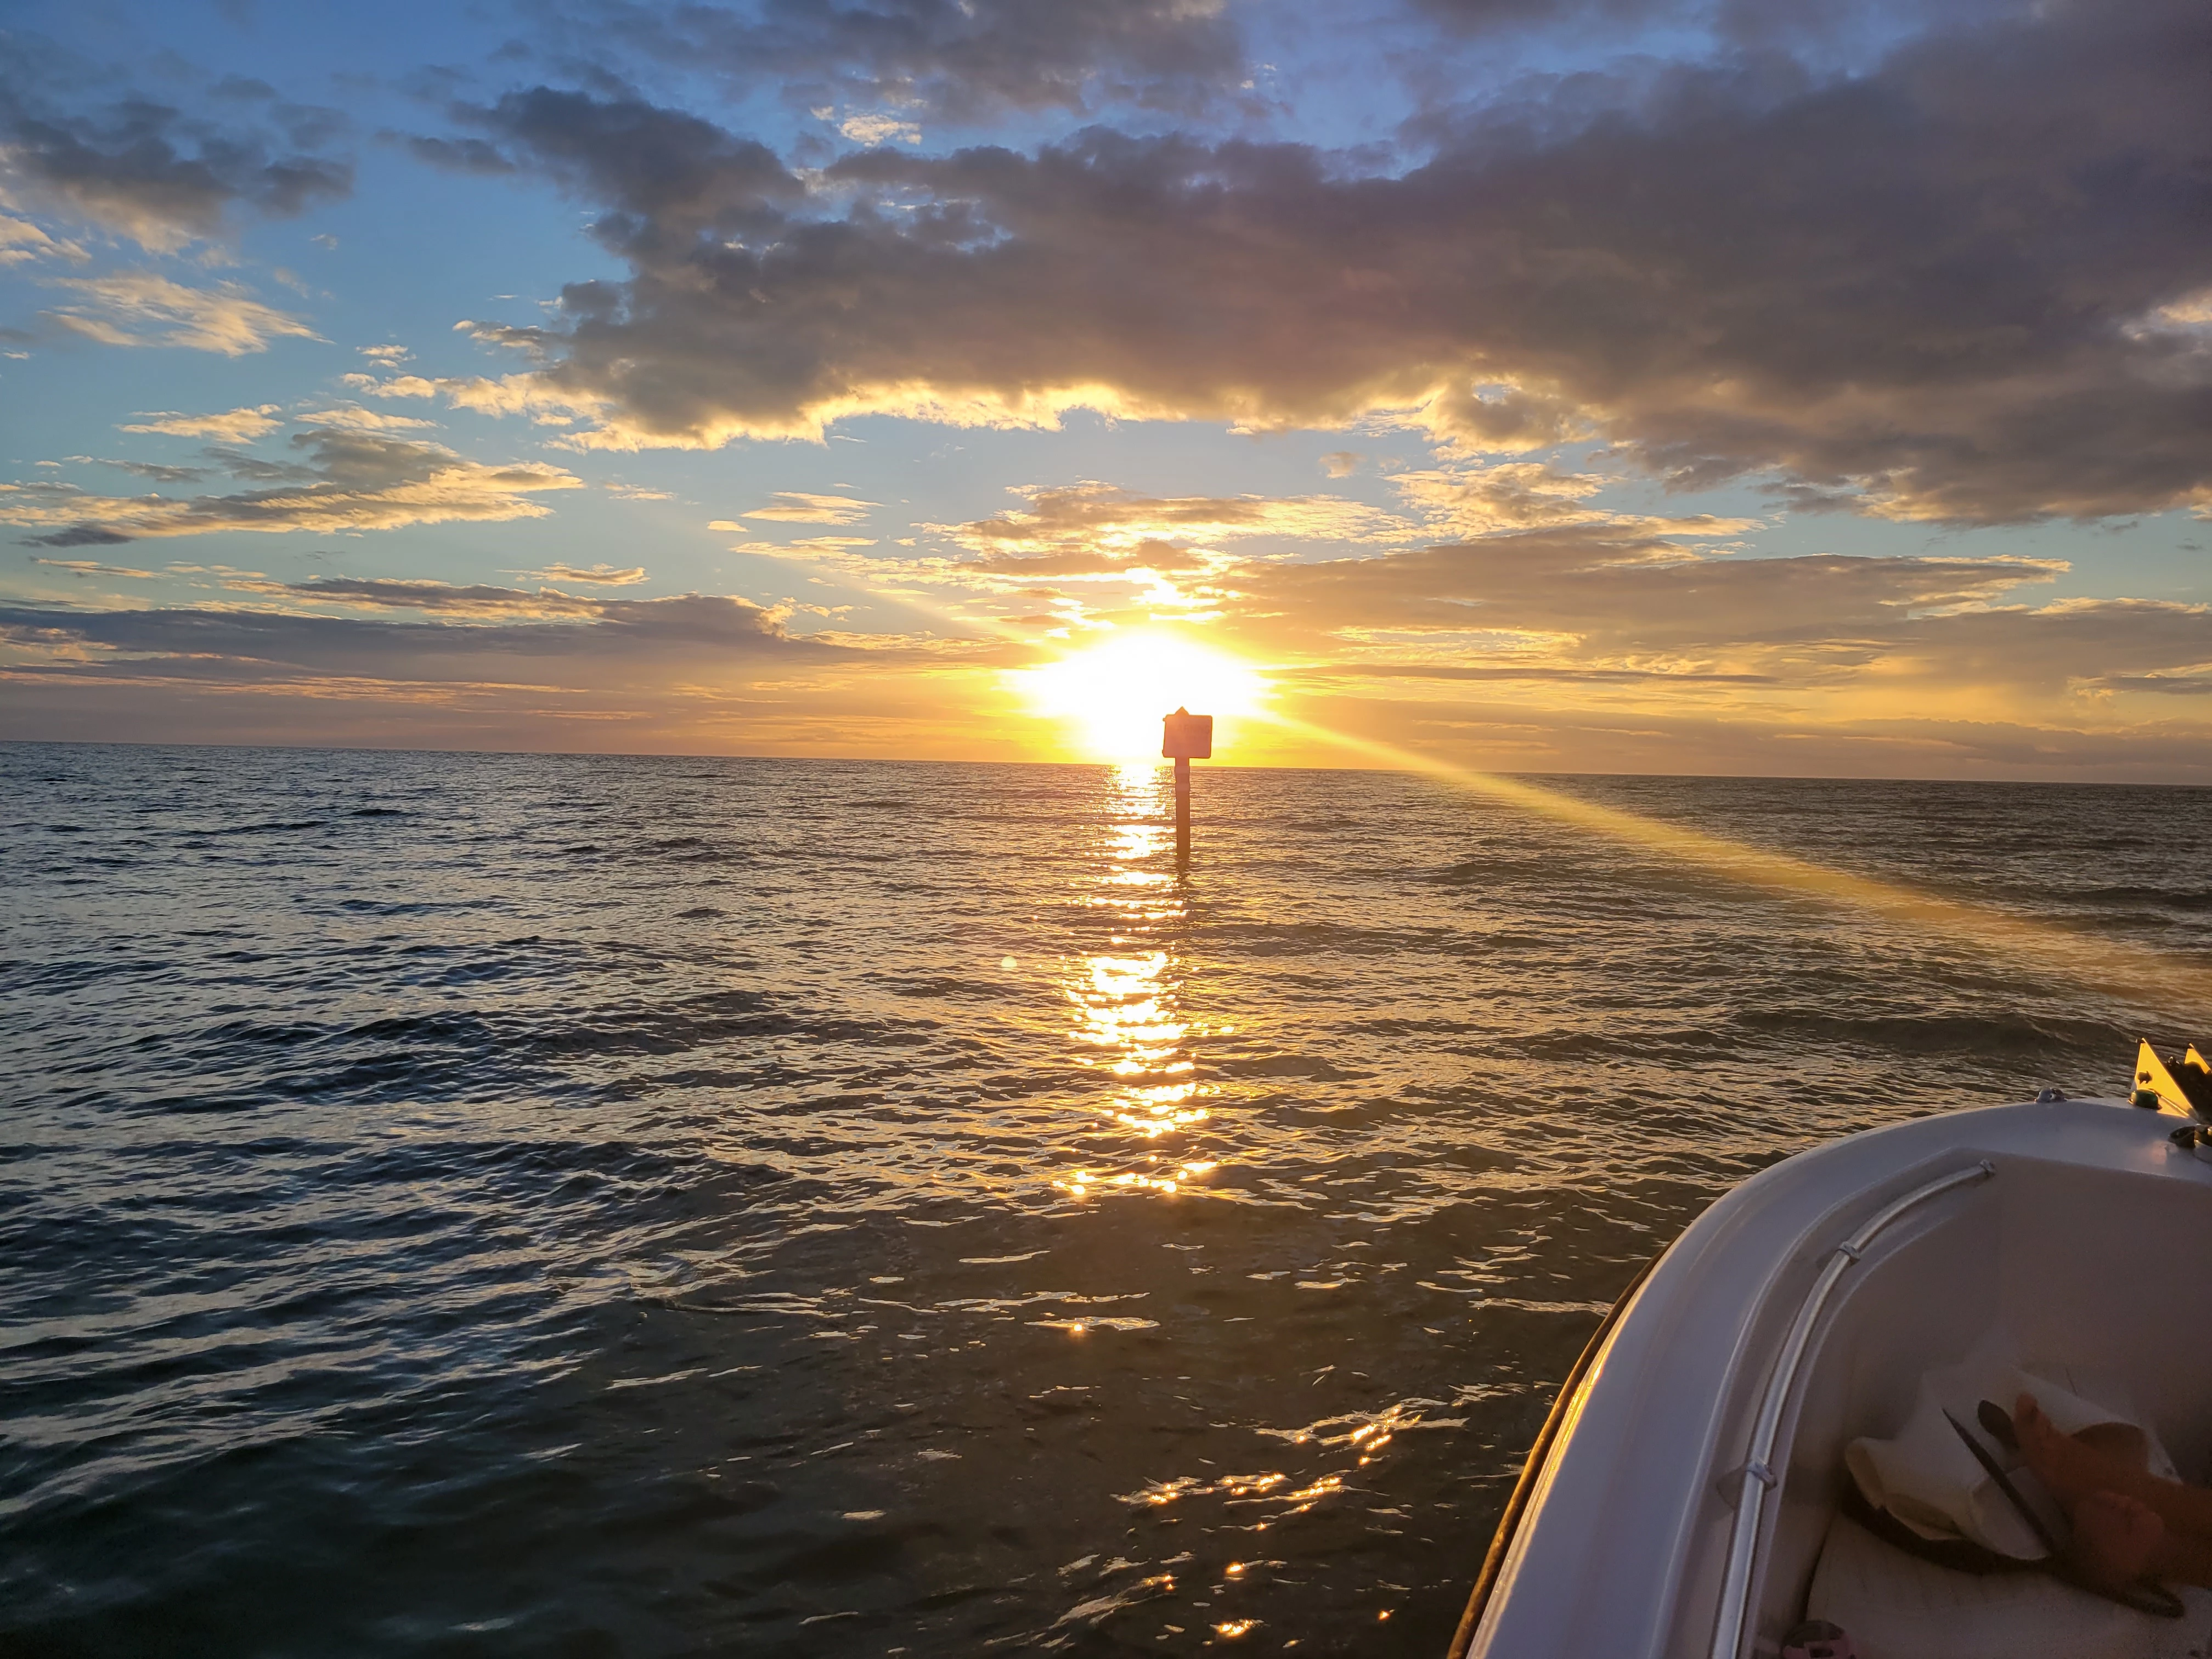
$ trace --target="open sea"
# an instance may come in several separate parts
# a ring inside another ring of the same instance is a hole
[[[1551,1395],[1611,1299],[1715,1195],[1773,1159],[1847,1130],[1969,1103],[2126,1089],[2136,1036],[2183,1036],[2212,1009],[2118,1000],[2057,966],[1762,890],[1410,775],[1199,769],[1194,864],[1176,876],[1163,772],[1079,767],[10,745],[0,763],[0,1655],[495,1656],[1172,1654],[1206,1648],[1438,1655]],[[2212,964],[2212,793],[2148,788],[1565,777],[1559,790],[1960,901]]]

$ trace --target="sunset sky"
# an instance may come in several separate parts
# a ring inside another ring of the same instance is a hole
[[[247,0],[14,0],[0,56],[0,738],[979,758],[1095,757],[1182,700],[1221,703],[1221,763],[1387,764],[1403,753],[1492,769],[2212,781],[2212,9],[2199,0],[1850,5],[1796,0],[506,0],[344,8]]]

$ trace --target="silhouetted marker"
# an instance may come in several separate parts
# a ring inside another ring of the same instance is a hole
[[[1175,805],[1177,866],[1188,866],[1190,849],[1189,814],[1191,760],[1211,758],[1213,719],[1209,715],[1194,715],[1182,708],[1164,717],[1163,756],[1175,760]]]

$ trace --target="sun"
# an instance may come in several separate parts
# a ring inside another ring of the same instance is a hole
[[[1037,713],[1074,724],[1080,749],[1091,758],[1118,763],[1158,757],[1164,716],[1179,708],[1217,716],[1216,750],[1228,741],[1227,724],[1259,712],[1268,686],[1261,673],[1235,659],[1162,630],[1121,631],[1097,647],[1012,676]]]

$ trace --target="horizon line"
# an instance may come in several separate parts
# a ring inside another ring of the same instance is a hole
[[[0,736],[0,747],[134,748],[347,754],[429,755],[492,758],[523,757],[592,760],[675,760],[912,766],[1012,766],[1118,769],[1139,764],[1167,765],[1161,757],[1136,757],[1126,760],[960,759],[935,757],[762,753],[675,750],[633,750],[450,747],[394,744],[17,737]],[[1544,769],[1517,770],[1488,767],[1477,769],[1501,777],[1871,784],[1941,784],[1983,787],[2084,789],[2121,788],[2212,791],[2212,783],[2132,778],[2081,779],[2024,776],[1941,777],[1913,775]],[[1368,774],[1417,777],[1427,775],[1417,766],[1291,766],[1217,760],[1208,763],[1216,770]]]

